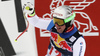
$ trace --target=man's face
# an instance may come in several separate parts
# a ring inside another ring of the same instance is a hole
[[[63,33],[64,29],[65,31],[66,26],[65,25],[61,26],[60,26],[57,24],[55,24],[56,29],[57,27],[57,32],[59,33]]]

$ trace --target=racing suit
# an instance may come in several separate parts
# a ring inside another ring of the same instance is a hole
[[[58,33],[52,19],[45,18],[41,18],[36,15],[31,17],[32,16],[27,15],[28,21],[34,26],[38,28],[43,29],[50,31],[51,37],[50,38],[50,42],[46,56],[84,56],[85,51],[86,47],[86,44],[84,38],[80,33],[77,28],[73,25],[71,29],[68,30],[63,33]]]

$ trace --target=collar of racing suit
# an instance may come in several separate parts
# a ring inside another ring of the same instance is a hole
[[[74,26],[73,24],[72,28],[63,33],[59,33],[59,35],[63,38],[67,38],[71,37],[74,33],[78,31],[79,30],[75,27]]]
[[[72,27],[68,30],[65,31],[66,33],[72,31],[74,29],[74,25],[72,25]]]

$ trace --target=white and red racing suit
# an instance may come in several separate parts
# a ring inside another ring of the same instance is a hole
[[[28,15],[27,17],[29,22],[34,26],[40,28],[40,29],[44,29],[50,31],[51,35],[50,40],[50,44],[48,48],[48,50],[46,56],[84,56],[86,47],[86,44],[84,38],[80,33],[77,28],[73,25],[71,29],[66,31],[67,32],[62,33],[58,33],[56,30],[56,28],[54,24],[52,19],[41,18],[36,15],[32,17],[31,17]]]

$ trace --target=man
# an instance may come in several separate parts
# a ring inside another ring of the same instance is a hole
[[[26,5],[25,3],[24,10],[23,12],[28,14],[26,15],[28,20],[32,25],[41,29],[43,29],[47,30],[51,32],[50,43],[49,47],[48,48],[47,55],[45,56],[84,56],[85,51],[86,47],[86,44],[84,38],[79,32],[77,28],[73,25],[75,16],[75,11],[70,7],[66,5],[60,6],[55,9],[53,15],[53,19],[49,19],[49,20],[45,18],[41,18],[36,15],[35,12],[33,5],[31,3],[27,3]]]

